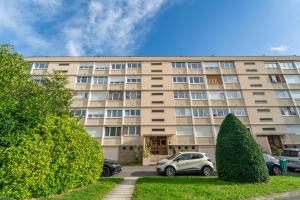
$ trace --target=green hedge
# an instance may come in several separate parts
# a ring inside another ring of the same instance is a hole
[[[65,117],[46,117],[44,123],[30,133],[24,133],[21,137],[21,141],[18,145],[0,149],[0,196],[12,197],[18,199],[23,199],[29,197],[45,196],[51,194],[63,192],[69,189],[79,187],[97,181],[102,171],[103,161],[102,151],[99,143],[88,135],[84,129],[76,120]]]
[[[268,170],[261,151],[258,145],[251,134],[238,118],[233,115],[235,114],[229,114],[224,120],[220,128],[217,139],[216,154],[216,160],[217,170],[219,178],[226,181],[243,182],[248,182],[252,183],[259,182],[265,182],[269,180]]]

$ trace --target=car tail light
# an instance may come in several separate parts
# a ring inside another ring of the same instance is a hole
[[[299,161],[300,159],[300,150],[298,153]]]

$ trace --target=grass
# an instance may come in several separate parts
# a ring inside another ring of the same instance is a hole
[[[119,183],[124,179],[120,178],[104,178],[99,181],[99,182],[77,189],[58,195],[53,195],[48,197],[40,198],[38,199],[41,200],[98,200],[102,199],[105,195],[109,193],[114,186]]]
[[[285,192],[295,190],[300,190],[300,177],[292,176],[274,176],[270,178],[270,183],[250,184],[232,183],[219,180],[215,177],[146,177],[138,179],[135,191],[133,195],[133,200],[159,200],[163,199],[165,200],[169,199],[192,200],[208,200],[241,199],[246,199],[252,197],[268,195],[274,193]]]

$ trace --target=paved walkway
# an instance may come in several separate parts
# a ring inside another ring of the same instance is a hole
[[[158,176],[158,175],[156,171],[156,166],[124,166],[123,168],[122,166],[122,171],[119,173],[112,176],[114,177],[137,177],[154,176]]]
[[[108,195],[104,197],[104,200],[131,200],[132,195],[135,187],[136,182],[138,178],[139,177],[124,177],[124,180],[115,187]]]
[[[250,200],[299,200],[300,198],[300,190],[296,191],[289,192],[281,193],[280,193],[267,196],[258,197],[249,199]]]

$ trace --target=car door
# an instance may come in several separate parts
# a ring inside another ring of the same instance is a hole
[[[298,151],[296,151],[290,150],[287,154],[288,158],[287,156],[288,167],[293,168],[299,168],[300,170],[300,161],[298,155]]]
[[[178,172],[184,172],[188,171],[192,168],[194,160],[193,162],[192,158],[191,160],[192,156],[190,153],[185,153],[187,154],[183,154],[179,156],[176,160],[176,167]]]

